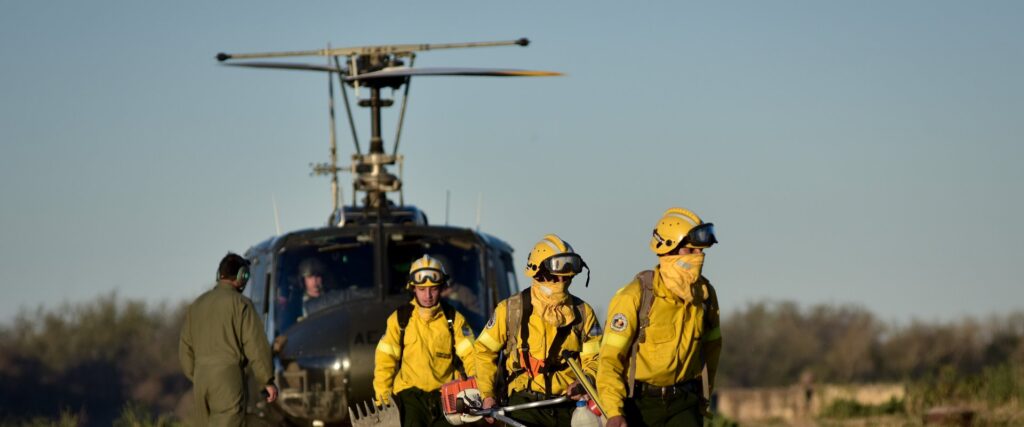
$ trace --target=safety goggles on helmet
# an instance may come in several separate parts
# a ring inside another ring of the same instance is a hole
[[[707,248],[718,242],[714,234],[714,227],[712,223],[703,223],[689,230],[687,234],[681,241],[677,243],[670,240],[666,240],[654,229],[652,232],[653,237],[661,244],[670,245],[670,247],[684,246],[689,246],[697,248]]]
[[[714,227],[712,223],[704,223],[692,228],[682,240],[681,244],[698,248],[708,248],[718,241],[717,240],[714,234]]]
[[[562,253],[550,257],[541,262],[541,267],[552,274],[558,276],[578,275],[582,271],[585,264],[580,255],[573,253]]]
[[[418,286],[427,283],[443,284],[447,282],[448,276],[441,270],[433,268],[421,268],[411,273],[409,277],[409,285]]]

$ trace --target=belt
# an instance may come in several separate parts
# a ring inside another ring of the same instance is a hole
[[[667,399],[682,396],[686,394],[691,394],[701,396],[703,384],[701,378],[697,378],[690,380],[684,381],[671,386],[663,387],[659,387],[638,381],[635,384],[634,396],[654,397],[663,399]]]
[[[520,390],[514,391],[510,394],[516,395],[517,394],[526,396],[531,399],[538,400],[544,400],[549,398],[544,393],[531,390],[527,389],[523,389],[525,390]]]

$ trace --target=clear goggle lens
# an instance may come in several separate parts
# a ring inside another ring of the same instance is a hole
[[[410,276],[409,282],[414,285],[420,285],[428,282],[441,284],[447,282],[447,276],[442,271],[431,268],[425,268],[414,271]]]

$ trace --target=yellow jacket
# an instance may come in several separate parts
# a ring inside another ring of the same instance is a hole
[[[495,309],[494,314],[477,340],[475,346],[478,388],[484,398],[495,397],[494,383],[498,372],[498,355],[505,350],[507,338],[508,316],[508,299],[500,302]],[[583,336],[579,337],[575,332],[570,332],[563,343],[560,351],[580,352],[580,361],[584,372],[592,377],[596,375],[598,354],[601,336],[601,328],[592,308],[583,302],[581,317]],[[543,360],[548,357],[548,352],[558,329],[544,322],[541,316],[542,310],[534,300],[533,309],[528,322],[529,334],[529,350],[533,358]],[[515,377],[509,385],[509,392],[524,390],[531,383],[530,390],[545,393],[545,383],[543,375],[538,375],[531,380],[529,373],[524,373]],[[570,384],[576,380],[571,368],[567,366],[552,375],[551,393],[555,395],[564,394]],[[522,347],[520,325],[512,325],[517,339],[517,347]],[[506,356],[506,373],[513,372],[513,359]],[[575,297],[569,297],[573,300],[578,301]],[[529,288],[524,292],[530,292]]]
[[[650,310],[645,342],[638,344],[635,380],[660,387],[670,386],[684,381],[699,378],[706,362],[708,370],[708,384],[713,389],[722,342],[719,319],[719,307],[715,290],[703,276],[698,280],[704,285],[706,298],[704,304],[686,303],[679,299],[666,288],[660,276],[660,269],[656,266],[653,277],[653,301]],[[641,304],[642,284],[635,279],[617,292],[610,302],[608,323],[600,351],[597,386],[603,408],[609,418],[622,414],[623,400],[627,397],[630,353],[637,332],[638,314]]]
[[[386,402],[388,396],[413,387],[426,391],[438,390],[443,384],[455,379],[455,370],[451,353],[452,346],[451,337],[444,314],[438,305],[429,320],[424,320],[420,315],[418,305],[414,299],[410,304],[418,307],[413,311],[405,331],[404,348],[399,345],[400,334],[397,309],[388,319],[385,333],[376,347],[373,386],[378,402]],[[467,374],[472,377],[475,373],[473,359],[473,344],[474,336],[465,319],[458,311],[454,311],[455,315],[453,325],[456,352],[462,361]],[[401,366],[396,375],[396,368],[401,358]]]

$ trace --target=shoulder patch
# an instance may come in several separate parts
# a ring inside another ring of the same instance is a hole
[[[485,329],[492,329],[495,324],[495,320],[496,316],[492,315],[488,322],[485,326]]]
[[[610,324],[610,329],[616,332],[621,332],[625,330],[627,326],[628,322],[624,314],[622,313],[616,313],[612,318]]]

